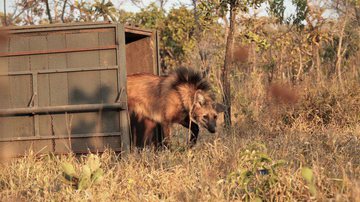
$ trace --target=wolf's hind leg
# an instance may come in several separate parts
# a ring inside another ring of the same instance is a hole
[[[154,130],[157,125],[157,123],[151,120],[146,118],[147,119],[144,119],[145,130],[144,133],[144,146],[149,145],[150,145],[154,142],[152,142],[154,133]]]

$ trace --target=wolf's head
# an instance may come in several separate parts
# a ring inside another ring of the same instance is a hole
[[[193,69],[184,67],[181,67],[174,70],[167,78],[163,84],[165,86],[169,86],[162,89],[176,89],[182,92],[192,92],[190,93],[180,93],[183,95],[182,99],[185,105],[189,106],[191,113],[191,120],[197,123],[201,126],[205,128],[212,133],[216,132],[216,121],[219,113],[223,112],[225,108],[222,104],[216,103],[213,95],[211,92],[211,84],[200,72]],[[163,93],[167,93],[165,90]]]
[[[211,133],[215,133],[216,131],[216,125],[218,114],[224,111],[225,110],[225,106],[214,101],[208,92],[203,92],[205,91],[198,90],[195,95],[195,99],[191,115],[192,116],[191,118],[201,126],[205,128]]]

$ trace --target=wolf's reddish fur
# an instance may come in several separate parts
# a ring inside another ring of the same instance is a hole
[[[174,123],[180,124],[187,128],[191,127],[192,134],[191,139],[192,144],[196,143],[200,125],[206,128],[211,132],[215,132],[217,115],[223,108],[215,102],[210,92],[210,85],[206,79],[202,78],[200,72],[185,68],[178,68],[167,76],[159,76],[148,74],[136,74],[127,76],[127,86],[129,113],[131,114],[132,123],[133,127],[134,137],[134,141],[139,142],[138,139],[143,137],[143,145],[152,142],[152,138],[153,131],[158,124],[162,126],[164,137],[164,144],[166,145],[170,139],[171,127]],[[139,124],[133,124],[141,122],[144,126],[143,131],[144,135],[139,135]]]

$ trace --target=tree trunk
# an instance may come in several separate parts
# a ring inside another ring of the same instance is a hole
[[[256,69],[257,65],[257,59],[256,50],[256,46],[253,42],[251,45],[252,49],[252,58],[253,62],[252,60],[253,66],[253,72],[255,72],[257,68]]]
[[[49,0],[45,0],[46,8],[47,16],[48,14],[49,23],[52,24],[52,19],[50,11]]]
[[[315,53],[316,59],[315,57],[316,61],[317,75],[318,84],[322,85],[322,78],[321,65],[320,50],[319,46],[317,44],[316,46]]]
[[[64,24],[65,23],[65,19],[64,18],[65,12],[67,1],[68,0],[64,0],[64,2],[61,15],[61,20]]]
[[[297,76],[297,81],[300,82],[301,74],[303,70],[302,55],[300,47],[299,49],[299,68],[296,78]]]
[[[7,26],[8,26],[7,17],[6,4],[6,0],[4,0],[4,9],[3,7],[4,13],[4,25]]]
[[[360,8],[356,6],[355,7],[355,12],[356,20],[359,27],[360,25]]]
[[[224,37],[227,38],[228,37],[229,29],[229,24],[228,20],[226,16],[222,17],[222,18],[224,22],[225,32]]]
[[[58,0],[54,0],[54,21],[57,22],[58,12],[57,8],[58,6]]]
[[[280,49],[280,57],[279,55],[280,59],[279,57],[280,62],[279,63],[279,72],[280,72],[279,74],[281,75],[279,75],[282,80],[285,80],[285,76],[283,68],[283,54],[284,56],[283,50],[283,46],[281,46]]]
[[[312,74],[316,80],[317,84],[322,84],[321,71],[321,63],[319,50],[319,46],[317,44],[313,43],[312,46],[312,61],[311,70]]]
[[[342,59],[344,54],[347,51],[342,49],[343,43],[343,39],[345,34],[345,30],[347,21],[347,16],[345,16],[345,18],[342,29],[341,30],[339,38],[339,43],[337,52],[336,65],[337,74],[341,89],[344,91],[344,85],[342,75],[342,68],[341,70],[342,63]]]
[[[223,101],[226,107],[227,107],[224,113],[225,127],[230,127],[231,125],[231,97],[230,86],[229,75],[232,62],[233,47],[235,30],[236,24],[236,8],[232,5],[230,5],[230,27],[227,38],[226,47],[225,58],[224,65],[222,71],[221,80],[223,88]]]

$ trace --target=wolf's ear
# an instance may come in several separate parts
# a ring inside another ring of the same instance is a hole
[[[224,112],[226,110],[226,106],[222,104],[218,103],[214,103],[214,108],[218,114],[219,113]]]
[[[196,92],[196,98],[195,98],[197,103],[200,103],[198,104],[203,105],[205,102],[205,98],[202,94],[198,92],[197,94]]]

